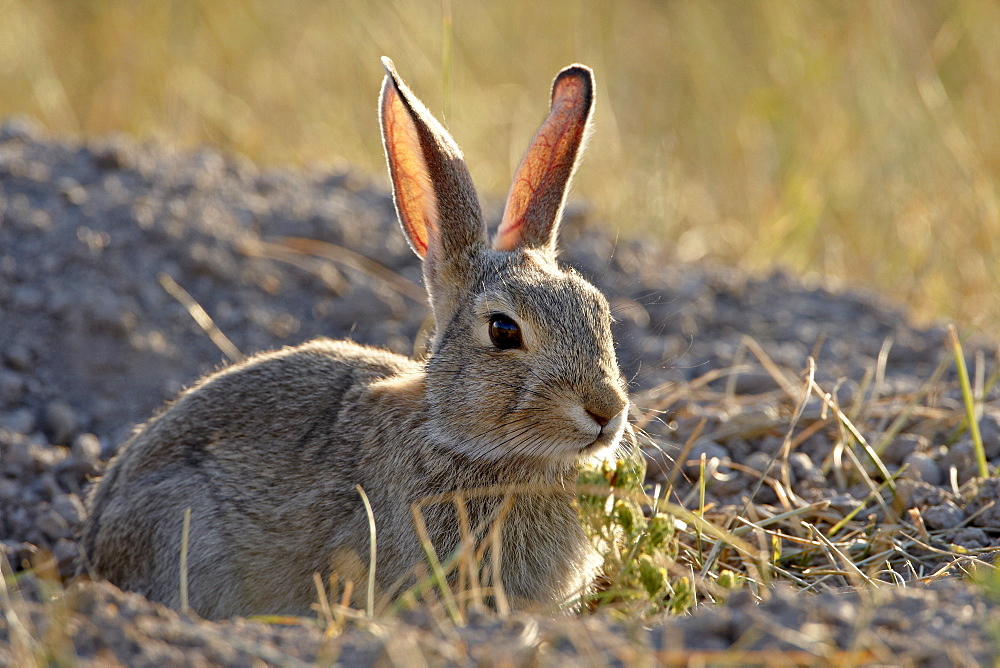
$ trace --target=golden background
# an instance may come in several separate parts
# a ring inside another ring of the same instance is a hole
[[[562,66],[579,61],[594,67],[598,82],[595,132],[573,193],[593,204],[594,218],[628,236],[655,237],[680,262],[713,260],[761,272],[783,266],[810,282],[873,289],[908,307],[918,319],[955,318],[966,327],[1000,335],[1000,196],[1000,2],[654,2],[645,0],[580,2],[354,2],[209,0],[131,1],[0,0],[0,116],[28,113],[54,134],[92,136],[115,132],[240,153],[265,164],[327,167],[345,160],[387,184],[374,107],[382,76],[379,55],[391,56],[405,80],[457,137],[481,191],[500,197],[545,111],[550,79]]]

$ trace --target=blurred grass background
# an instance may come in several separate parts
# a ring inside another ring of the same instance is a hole
[[[481,190],[500,196],[546,109],[550,79],[562,66],[578,60],[594,67],[598,78],[597,128],[574,191],[594,204],[595,215],[628,236],[655,236],[680,261],[715,260],[762,272],[779,265],[816,282],[874,289],[909,307],[918,319],[947,318],[1000,335],[1000,195],[1000,3],[972,0],[965,2],[663,2],[627,0],[471,2],[168,0],[0,0],[0,114],[29,113],[53,132],[89,136],[112,132],[220,147],[268,164],[328,164],[344,159],[386,182],[375,112],[382,54],[392,56],[403,77],[455,134]]]

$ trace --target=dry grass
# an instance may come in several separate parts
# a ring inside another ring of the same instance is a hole
[[[941,381],[943,371],[955,362],[943,345],[938,368],[917,392],[885,393],[878,387],[880,370],[871,368],[852,406],[839,406],[835,387],[821,387],[815,380],[815,368],[811,362],[798,381],[768,358],[762,348],[749,339],[745,343],[761,369],[771,373],[781,390],[763,395],[733,397],[728,390],[715,391],[699,378],[669,394],[658,388],[636,398],[637,405],[653,406],[636,423],[647,424],[665,408],[678,420],[696,405],[730,406],[734,428],[726,431],[727,438],[744,438],[753,443],[770,434],[784,437],[765,472],[736,465],[736,470],[759,480],[748,502],[737,508],[704,507],[705,489],[717,476],[705,473],[705,461],[693,482],[673,488],[685,475],[682,465],[690,447],[681,450],[674,469],[663,476],[670,485],[663,496],[686,494],[681,503],[688,508],[697,497],[699,512],[716,526],[759,547],[759,563],[747,563],[745,550],[723,540],[707,541],[700,535],[681,535],[677,564],[710,580],[726,569],[742,574],[755,590],[769,582],[783,581],[803,590],[851,587],[874,588],[910,580],[926,582],[979,569],[997,571],[977,558],[993,549],[967,549],[948,542],[949,530],[928,531],[918,508],[909,509],[895,482],[906,469],[889,470],[879,457],[901,433],[924,435],[948,445],[976,430],[968,417],[997,405],[984,400],[1000,380],[996,359],[977,370],[976,389],[970,389],[966,373],[950,383]],[[825,434],[833,448],[820,466],[834,491],[865,486],[869,494],[855,510],[846,514],[831,507],[828,501],[810,502],[800,496],[790,482],[789,455],[815,434]],[[739,421],[740,406],[770,408],[771,421]],[[754,497],[763,484],[774,490],[778,505],[761,504]],[[746,372],[748,364],[713,373],[708,380]],[[955,394],[961,384],[962,403],[942,401],[942,397]],[[951,488],[959,493],[954,471],[950,471]],[[647,443],[656,448],[658,439],[647,435]],[[972,526],[972,515],[959,526]],[[688,444],[700,435],[697,427]]]
[[[1000,109],[1000,4],[986,2],[782,3],[662,3],[647,1],[452,3],[446,0],[401,3],[220,1],[66,3],[58,0],[5,0],[0,9],[0,116],[20,111],[37,117],[52,131],[90,135],[116,131],[226,148],[268,163],[329,163],[342,158],[385,179],[374,109],[381,74],[378,55],[392,55],[406,79],[451,128],[468,155],[474,178],[484,191],[500,195],[540,119],[550,78],[562,65],[579,60],[595,67],[599,84],[596,129],[589,159],[581,169],[577,192],[594,203],[599,218],[629,234],[653,235],[684,262],[710,258],[763,270],[778,264],[815,279],[875,288],[906,304],[920,317],[949,317],[996,334],[1000,329],[996,266],[1000,266],[1000,138],[995,120]]]

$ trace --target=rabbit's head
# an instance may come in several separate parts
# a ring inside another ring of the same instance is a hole
[[[576,273],[559,266],[556,260],[556,238],[566,192],[588,131],[593,102],[593,74],[580,64],[563,69],[553,82],[551,110],[515,174],[500,227],[491,243],[469,172],[456,143],[398,77],[390,60],[382,59],[387,72],[380,100],[380,119],[397,212],[412,249],[421,257],[436,326],[427,367],[426,392],[435,439],[476,460],[514,459],[562,466],[620,443],[625,428],[628,400],[614,351],[609,308],[603,294]]]

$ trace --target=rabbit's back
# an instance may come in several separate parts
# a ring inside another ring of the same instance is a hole
[[[206,617],[219,617],[249,609],[302,612],[303,603],[315,600],[311,574],[329,570],[329,556],[339,536],[349,540],[356,533],[344,524],[360,523],[355,471],[364,451],[350,427],[371,409],[368,395],[372,384],[386,378],[404,378],[420,371],[420,365],[405,357],[343,341],[318,340],[303,345],[257,356],[205,378],[149,423],[125,445],[93,493],[83,540],[90,568],[118,585],[173,606],[179,605],[181,531],[185,509],[191,508],[188,574],[191,585],[191,605]]]

